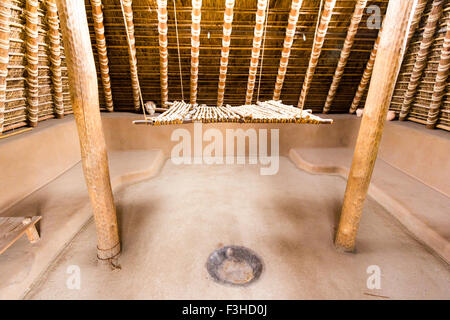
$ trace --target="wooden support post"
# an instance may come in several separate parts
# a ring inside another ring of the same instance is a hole
[[[136,112],[139,112],[141,108],[140,99],[140,88],[138,76],[137,63],[135,42],[134,29],[133,15],[132,6],[132,0],[120,0],[125,21],[124,20],[127,36],[128,48],[130,68],[131,80],[133,95],[133,104]]]
[[[356,236],[362,212],[364,201],[366,197],[375,163],[387,113],[392,97],[401,64],[403,59],[409,27],[412,17],[412,12],[418,0],[396,0],[389,2],[381,36],[378,52],[375,63],[364,114],[359,131],[345,193],[340,219],[335,241],[336,248],[346,251],[353,251],[355,247]]]
[[[202,0],[192,0],[192,13],[191,36],[191,67],[190,90],[190,102],[192,105],[196,104],[197,99],[198,85],[199,56],[200,49],[201,13]]]
[[[114,111],[113,100],[112,95],[110,78],[109,71],[109,60],[108,60],[106,43],[104,27],[103,20],[103,15],[102,4],[101,0],[90,0],[94,22],[94,29],[96,37],[96,44],[99,62],[102,84],[104,95],[106,107],[107,111],[111,112]]]
[[[51,65],[50,67],[52,76],[53,96],[54,106],[54,111],[56,118],[64,118],[63,90],[62,81],[61,61],[60,38],[59,25],[59,21],[56,4],[55,0],[46,0],[47,10],[47,22],[49,29],[48,33],[49,39],[50,45],[49,43],[50,59]]]
[[[320,19],[320,23],[315,36],[312,50],[311,55],[302,88],[301,93],[299,98],[298,107],[303,110],[305,103],[312,81],[319,59],[325,39],[328,28],[336,2],[336,0],[325,0],[324,8]]]
[[[442,13],[445,0],[433,0],[432,9],[428,17],[427,23],[425,27],[419,51],[417,54],[416,59],[407,89],[404,95],[404,99],[400,111],[399,120],[406,120],[408,114],[416,93],[425,68],[426,68],[428,61],[428,56],[431,50],[432,43],[434,42],[434,35],[440,18]]]
[[[98,94],[98,82],[88,27],[84,1],[62,0],[57,0],[58,11],[61,21],[61,26],[67,64],[72,106],[77,126],[80,143],[83,168],[94,215],[97,233],[98,247],[98,259],[103,260],[112,259],[120,253],[120,246],[116,213],[111,187],[106,147],[101,121]]]
[[[223,30],[222,47],[221,51],[220,68],[220,73],[219,78],[218,89],[217,106],[220,107],[223,105],[225,89],[229,55],[231,38],[233,17],[233,11],[235,0],[226,0],[225,3],[224,21]]]
[[[168,39],[167,34],[168,30],[167,21],[167,0],[157,0],[158,10],[157,12],[158,16],[159,47],[160,59],[160,74],[161,96],[161,106],[166,107],[168,100],[168,43]]]
[[[428,114],[426,127],[430,129],[434,129],[436,125],[438,120],[439,112],[445,92],[445,90],[448,84],[447,80],[449,75],[450,65],[450,19],[447,19],[447,25],[446,23],[447,30],[445,35],[443,47],[441,52],[439,65],[435,80],[434,88],[431,102]]]
[[[38,122],[39,94],[38,71],[38,66],[39,62],[38,55],[38,0],[26,0],[26,8],[25,12],[26,16],[26,58],[27,62],[26,69],[27,75],[26,79],[27,87],[27,118],[29,125],[33,127],[37,126]]]
[[[368,0],[357,0],[355,8],[347,33],[343,48],[342,47],[340,58],[329,90],[323,110],[323,113],[327,113],[330,111],[332,103],[334,99],[341,80],[344,73],[347,62],[350,55],[351,51],[355,38],[360,23]]]
[[[9,0],[0,2],[0,135],[2,134],[4,127],[4,118],[6,95],[6,80],[8,72],[9,54],[9,37],[10,33],[9,20],[11,13],[10,5]]]
[[[248,82],[247,87],[245,104],[250,105],[252,101],[255,84],[257,71],[259,62],[259,58],[262,40],[264,23],[265,21],[265,11],[269,0],[258,0],[257,5],[256,17],[256,21],[254,31],[253,45],[251,53]]]
[[[283,45],[277,77],[273,96],[273,100],[279,100],[281,93],[286,73],[291,50],[294,39],[296,27],[300,10],[303,0],[292,0],[291,4],[291,8],[288,21],[288,25],[286,29],[286,33]]]

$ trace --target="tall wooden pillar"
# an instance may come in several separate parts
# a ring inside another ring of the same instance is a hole
[[[346,189],[337,233],[335,241],[336,247],[345,251],[354,251],[356,236],[363,208],[364,201],[366,197],[375,163],[387,113],[393,93],[399,69],[403,59],[410,22],[412,18],[412,11],[417,4],[417,0],[397,0],[389,2],[374,68],[364,112],[356,144],[351,168]]]
[[[109,260],[119,255],[120,249],[116,212],[111,187],[106,147],[100,115],[97,76],[88,27],[84,1],[62,0],[57,0],[58,11],[61,22],[62,34],[68,71],[69,85],[71,93],[71,101],[77,126],[80,143],[83,168],[95,219],[98,243],[97,248],[99,260]]]

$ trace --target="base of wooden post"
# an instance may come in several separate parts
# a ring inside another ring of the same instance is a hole
[[[107,249],[102,249],[98,247],[97,248],[97,256],[99,260],[104,260],[109,261],[116,258],[120,255],[121,250],[121,246],[119,241],[114,247]]]
[[[336,242],[334,244],[335,248],[338,253],[355,253],[356,249],[355,250],[355,246],[346,246]]]

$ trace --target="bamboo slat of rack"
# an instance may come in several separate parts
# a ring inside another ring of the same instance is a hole
[[[428,112],[427,121],[426,127],[430,129],[434,129],[437,123],[440,109],[447,85],[447,80],[449,75],[450,65],[450,19],[447,19],[447,30],[445,35],[443,47],[441,52],[439,64],[434,86],[431,104]]]
[[[59,25],[59,21],[56,4],[55,0],[46,0],[47,12],[47,21],[49,29],[48,33],[50,45],[49,46],[51,68],[53,91],[54,113],[57,118],[63,118],[64,116],[63,93],[61,63],[61,58]]]
[[[133,104],[136,111],[139,111],[141,107],[140,102],[140,90],[138,77],[137,64],[136,52],[134,31],[134,27],[132,5],[132,0],[120,0],[123,4],[123,13],[125,17],[125,21],[128,33],[127,37],[129,58],[130,68],[131,80],[133,95]]]
[[[413,100],[416,94],[418,86],[423,74],[423,72],[427,64],[428,56],[431,50],[431,47],[434,41],[434,36],[438,22],[441,16],[445,0],[433,0],[432,9],[428,17],[427,21],[421,42],[419,51],[417,54],[407,91],[405,93],[399,116],[399,120],[406,120]]]
[[[353,158],[346,189],[338,229],[336,235],[335,244],[338,249],[345,251],[353,251],[355,247],[356,237],[365,199],[366,198],[378,152],[379,145],[382,135],[385,121],[403,58],[403,51],[406,44],[409,24],[413,16],[413,10],[417,0],[389,1],[382,33],[366,104],[355,147]]]
[[[228,65],[228,61],[230,49],[231,36],[232,30],[233,16],[233,12],[235,0],[226,0],[225,3],[224,19],[223,32],[222,44],[220,64],[220,73],[219,78],[218,89],[217,106],[220,107],[223,105],[226,80]]]
[[[354,42],[356,34],[367,4],[367,0],[358,0],[355,7],[347,33],[347,35],[341,53],[340,57],[326,100],[323,110],[323,113],[327,113],[329,112],[338,88],[346,67]]]
[[[248,79],[245,104],[251,104],[255,85],[256,77],[259,61],[260,52],[262,40],[265,18],[265,13],[267,5],[268,0],[258,0],[257,4],[256,19],[251,55]]]
[[[71,100],[79,136],[84,174],[93,210],[97,235],[97,255],[100,260],[112,260],[120,254],[120,245],[116,212],[111,186],[107,154],[100,113],[98,94],[98,84],[95,64],[87,21],[84,1],[62,0],[57,0],[58,11],[61,21],[61,26],[65,51],[71,95]]]
[[[196,104],[198,88],[198,81],[199,59],[200,46],[201,16],[201,12],[202,0],[192,0],[192,13],[191,36],[191,62],[190,95],[190,104]]]
[[[27,62],[26,67],[27,74],[26,78],[27,88],[27,118],[29,125],[33,127],[37,126],[38,122],[39,94],[38,71],[38,65],[39,61],[38,54],[38,0],[26,0],[26,8],[25,12],[26,16],[26,58]]]
[[[278,70],[273,97],[273,100],[278,101],[280,97],[286,73],[291,50],[292,45],[294,40],[295,32],[300,10],[303,0],[292,0],[290,13],[289,14],[288,25],[286,29],[286,33],[284,41],[280,60],[280,64]]]
[[[105,37],[105,32],[103,23],[103,19],[102,0],[90,0],[91,5],[92,9],[92,14],[94,21],[94,27],[97,51],[100,69],[101,78],[104,94],[106,109],[110,112],[114,111],[113,101],[109,71],[109,62],[107,53],[107,49]]]
[[[6,79],[8,74],[9,52],[9,40],[10,32],[9,21],[11,13],[10,5],[9,0],[0,2],[0,135],[2,134],[4,127],[4,118],[6,95],[6,86],[7,84]]]
[[[314,41],[313,47],[310,58],[308,67],[300,95],[298,105],[299,109],[303,109],[305,104],[306,99],[315,71],[322,49],[325,39],[328,28],[329,23],[331,19],[336,0],[326,0],[322,14],[320,19],[320,23],[315,36]]]
[[[168,100],[168,48],[167,50],[168,43],[167,32],[168,34],[167,19],[167,0],[157,0],[157,4],[158,8],[157,12],[158,18],[159,45],[160,61],[160,74],[161,96],[161,106],[165,107]]]

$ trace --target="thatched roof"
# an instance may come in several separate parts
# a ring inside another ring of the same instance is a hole
[[[256,1],[236,1],[234,9],[234,18],[229,62],[225,94],[225,103],[236,105],[245,103],[245,97],[255,21]],[[133,7],[139,76],[144,99],[160,103],[159,56],[156,4],[156,0],[133,0]],[[215,104],[217,99],[220,51],[222,46],[224,1],[210,0],[203,0],[202,8],[198,103]],[[322,110],[340,54],[356,1],[337,1],[330,24],[322,53],[306,106],[317,112]],[[114,98],[117,110],[133,108],[131,92],[129,88],[130,79],[126,37],[119,0],[103,0],[107,43]],[[284,102],[296,105],[310,57],[318,16],[320,1],[305,0],[302,5],[281,98]],[[291,1],[287,0],[270,0],[269,11],[261,79],[260,100],[270,100],[273,94]],[[332,112],[347,112],[378,33],[378,29],[368,29],[366,22],[370,14],[366,12],[360,25],[356,39]],[[191,34],[191,0],[176,1],[185,97],[189,97]],[[177,47],[176,42],[173,3],[168,0],[169,76],[169,101],[181,100]],[[369,1],[368,5],[379,5],[383,14],[389,1]],[[92,42],[95,43],[94,32],[91,28]]]
[[[11,4],[9,59],[3,131],[27,125],[26,65],[25,0],[10,0]],[[154,100],[158,106],[161,102],[160,67],[157,0],[133,0],[132,4],[138,75],[144,101]],[[105,32],[114,107],[114,111],[134,111],[131,83],[128,46],[120,0],[102,0]],[[224,104],[237,105],[244,104],[249,73],[249,67],[255,24],[256,1],[235,1],[233,25],[224,99]],[[203,0],[202,9],[197,104],[216,105],[219,77],[219,66],[222,44],[225,0]],[[314,112],[322,112],[332,81],[355,7],[356,0],[337,0],[305,105]],[[270,0],[264,47],[261,51],[253,102],[272,100],[292,0]],[[301,7],[286,74],[280,98],[287,104],[297,105],[311,55],[321,1],[315,0],[304,0]],[[331,113],[348,112],[378,34],[378,29],[370,29],[368,22],[374,12],[365,9],[345,70],[330,109]],[[450,17],[450,3],[446,1],[427,66],[408,116],[409,120],[426,122],[447,22]],[[39,6],[39,121],[55,117],[52,93],[51,64],[49,57],[49,46],[46,2],[42,0]],[[191,0],[175,0],[178,24],[181,66],[185,100],[189,99],[191,68]],[[173,101],[182,99],[173,1],[168,0],[168,100]],[[407,51],[394,95],[391,108],[398,111],[410,76],[433,0],[429,0],[423,16]],[[99,78],[100,104],[103,110],[105,106],[97,54],[94,24],[90,0],[85,0],[93,47]],[[438,127],[449,129],[450,98],[447,87],[439,116]],[[63,46],[61,42],[64,109],[66,114],[71,112]],[[389,0],[368,0],[367,7],[378,6],[383,16]],[[359,106],[364,106],[364,97]]]

